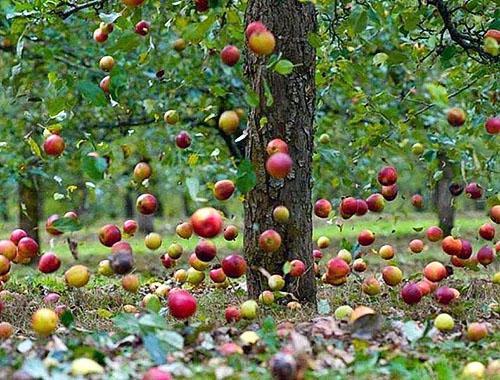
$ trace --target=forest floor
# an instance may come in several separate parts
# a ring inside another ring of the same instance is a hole
[[[454,379],[460,377],[465,363],[478,360],[490,368],[486,378],[495,378],[493,366],[500,366],[499,287],[491,282],[492,275],[498,270],[498,263],[480,271],[457,269],[445,283],[460,290],[460,300],[447,306],[439,306],[430,296],[413,306],[404,305],[399,296],[399,288],[382,287],[382,293],[373,298],[361,292],[360,285],[366,274],[352,274],[346,284],[340,287],[320,284],[318,288],[318,309],[314,310],[305,304],[299,309],[289,310],[286,297],[269,306],[261,306],[256,320],[227,324],[224,318],[224,309],[229,305],[239,305],[246,299],[245,284],[236,280],[229,288],[220,289],[207,285],[192,290],[198,302],[198,312],[188,323],[177,322],[167,315],[163,299],[159,312],[140,308],[142,298],[160,284],[176,285],[171,276],[174,269],[164,270],[158,258],[163,251],[148,252],[139,236],[130,241],[134,249],[137,272],[142,280],[138,294],[127,293],[122,289],[118,278],[93,275],[88,285],[80,289],[67,289],[60,273],[45,275],[30,267],[15,266],[6,288],[10,294],[3,297],[5,304],[0,320],[9,322],[16,328],[13,337],[0,343],[0,378],[11,378],[15,370],[21,368],[35,378],[54,379],[73,378],[72,361],[79,357],[90,357],[103,367],[90,377],[102,379],[137,379],[150,367],[160,363],[177,379],[271,379],[270,368],[285,370],[293,367],[282,364],[290,357],[276,354],[289,351],[298,374],[308,379]],[[396,247],[397,253],[391,264],[398,264],[407,279],[419,279],[424,264],[434,259],[447,260],[438,243],[427,244],[423,253],[413,255],[406,249],[409,241],[423,236],[426,228],[435,223],[431,215],[419,214],[410,218],[347,221],[344,225],[323,225],[315,229],[314,237],[327,236],[333,241],[321,262],[321,266],[344,245],[354,240],[360,230],[368,227],[376,233],[375,248],[388,242]],[[44,305],[43,298],[49,291],[61,295],[59,303],[68,306],[56,334],[49,338],[35,338],[30,328],[31,314]],[[79,241],[79,263],[86,265],[94,272],[98,262],[109,255],[109,250],[97,242],[95,231],[83,230],[70,236]],[[470,239],[476,249],[483,243],[475,238],[477,229],[485,220],[485,216],[475,213],[457,218],[457,232]],[[353,324],[333,317],[334,310],[341,305],[370,306],[376,313]],[[471,342],[464,336],[468,324],[475,321],[486,322],[491,333],[479,342]],[[61,256],[64,269],[75,262],[63,237],[44,243]],[[455,328],[446,334],[433,328],[434,317],[441,312],[449,313],[455,320]],[[377,273],[386,264],[370,249],[364,250],[370,273]],[[217,241],[222,255],[241,248],[241,238],[234,242]],[[177,239],[167,227],[162,231],[164,248]],[[197,240],[181,241],[186,252],[192,252]],[[124,304],[136,307],[141,314],[124,313]],[[187,267],[186,261],[181,259],[176,267]],[[285,373],[284,379],[294,379]]]

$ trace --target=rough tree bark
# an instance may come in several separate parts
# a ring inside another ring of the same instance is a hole
[[[450,235],[454,225],[455,211],[453,204],[453,197],[449,189],[449,187],[453,180],[453,168],[451,163],[447,159],[445,155],[441,154],[439,158],[441,165],[441,169],[443,172],[443,176],[438,182],[436,187],[434,196],[436,209],[438,214],[439,224],[445,235]]]
[[[19,199],[18,197],[19,213],[19,227],[27,232],[29,236],[36,240],[40,244],[38,225],[41,218],[41,214],[42,210],[40,192],[36,178],[33,176],[29,176],[24,178],[19,179],[18,185]]]
[[[312,249],[312,209],[311,200],[312,178],[313,125],[315,110],[315,50],[308,42],[308,34],[316,30],[316,12],[312,4],[295,0],[249,0],[246,12],[246,23],[260,19],[276,36],[276,51],[282,53],[282,59],[286,59],[297,65],[289,76],[280,75],[266,68],[266,59],[258,57],[251,53],[247,53],[246,74],[254,90],[261,99],[259,107],[251,110],[248,120],[248,135],[246,143],[246,157],[252,162],[257,178],[256,187],[248,193],[245,204],[245,228],[244,253],[250,268],[246,278],[250,297],[256,297],[267,288],[267,279],[257,268],[263,268],[271,274],[282,273],[283,264],[289,260],[297,258],[303,260],[307,267],[307,273],[296,280],[287,279],[287,290],[293,293],[298,299],[312,304],[316,304],[316,290],[313,268]],[[281,138],[289,144],[289,152],[294,162],[293,171],[283,180],[272,179],[265,171],[266,145],[272,138]],[[258,248],[258,238],[260,233],[270,228],[276,229],[282,237],[282,247],[277,253],[266,254]],[[287,225],[277,225],[272,218],[272,210],[279,205],[284,205],[290,210],[291,218]],[[266,106],[264,87],[266,81],[271,91],[274,103],[270,106]],[[268,120],[265,126],[260,126],[264,117]]]

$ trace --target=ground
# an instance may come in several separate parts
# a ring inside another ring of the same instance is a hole
[[[161,282],[172,287],[176,285],[171,276],[173,269],[165,270],[158,259],[162,251],[150,252],[144,247],[141,236],[131,239],[136,259],[136,271],[141,276],[141,288],[137,294],[126,293],[121,287],[118,278],[93,275],[89,285],[81,289],[67,289],[60,272],[52,275],[41,275],[35,268],[16,266],[6,287],[9,293],[3,296],[6,306],[0,318],[13,324],[16,330],[14,337],[0,343],[0,378],[10,378],[15,370],[21,368],[29,373],[48,378],[71,378],[71,364],[74,358],[85,356],[93,359],[104,367],[104,374],[94,374],[94,378],[113,379],[140,378],[147,369],[156,364],[164,364],[176,379],[237,379],[270,378],[271,358],[279,351],[292,351],[299,371],[308,379],[354,378],[359,379],[451,379],[459,377],[465,364],[472,361],[480,361],[485,365],[500,358],[498,324],[499,286],[492,283],[491,278],[497,268],[489,267],[476,272],[456,268],[446,284],[457,288],[461,294],[461,300],[448,306],[440,306],[429,296],[415,306],[404,305],[399,296],[399,288],[384,287],[380,296],[370,297],[360,292],[360,284],[366,274],[353,274],[344,286],[319,285],[317,311],[304,303],[300,309],[289,310],[285,305],[291,299],[284,297],[273,306],[261,306],[257,320],[226,324],[223,311],[228,304],[238,305],[245,300],[244,282],[235,281],[228,289],[218,289],[208,286],[192,289],[198,301],[198,312],[189,322],[178,322],[169,317],[162,299],[160,314],[141,308],[141,299]],[[314,237],[327,236],[333,240],[320,265],[324,264],[341,246],[353,241],[360,230],[369,227],[377,234],[374,248],[388,242],[396,246],[397,253],[394,261],[409,279],[419,278],[423,265],[431,259],[447,260],[438,243],[427,243],[424,253],[410,254],[407,248],[408,241],[422,236],[426,228],[434,223],[432,215],[421,213],[411,217],[395,219],[388,216],[374,224],[374,217],[346,222],[341,228],[336,224],[317,226]],[[57,292],[68,309],[61,317],[62,327],[51,338],[35,338],[30,328],[31,314],[44,305],[43,298],[48,292]],[[109,250],[98,244],[94,231],[84,230],[71,237],[79,241],[79,261],[95,271],[98,262],[108,256]],[[352,324],[334,317],[333,312],[339,305],[364,305],[373,308],[377,314]],[[464,236],[475,236],[478,225],[482,224],[485,216],[479,212],[460,216],[456,223]],[[487,322],[490,335],[476,343],[466,340],[465,333],[467,324],[476,321]],[[455,327],[451,332],[442,333],[433,328],[433,319],[441,312],[449,313],[455,319]],[[64,269],[74,262],[62,237],[46,243],[62,256]],[[384,264],[371,248],[365,250],[370,272],[376,273]],[[175,240],[171,225],[159,230],[164,238],[162,249]],[[220,240],[223,254],[240,249],[241,241],[229,243]],[[186,252],[192,252],[196,240],[182,241]],[[124,313],[124,305],[134,305],[141,314]],[[241,335],[247,331],[257,331],[258,341],[250,334]],[[482,242],[474,239],[472,244],[477,248]]]

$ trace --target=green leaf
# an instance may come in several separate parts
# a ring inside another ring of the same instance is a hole
[[[123,331],[129,334],[137,334],[140,328],[138,319],[132,314],[128,313],[121,313],[116,315],[112,320],[116,329]]]
[[[123,33],[112,47],[108,48],[110,52],[129,52],[136,49],[142,42],[140,36],[133,32],[129,31]]]
[[[72,232],[81,230],[82,226],[78,219],[71,218],[67,217],[63,217],[58,219],[53,222],[53,225],[58,231],[63,232]]]
[[[105,170],[107,169],[107,163],[105,159],[101,157],[83,156],[81,163],[81,168],[85,174],[94,180],[98,180],[103,179]]]
[[[144,330],[155,329],[162,329],[166,328],[166,322],[164,318],[159,315],[155,313],[148,313],[143,316],[139,319],[139,323],[140,327]]]
[[[73,315],[69,309],[67,309],[61,314],[60,319],[61,323],[66,327],[68,328],[69,327],[73,324],[74,320],[74,316]]]
[[[143,337],[143,341],[144,347],[149,354],[153,360],[157,365],[161,365],[166,363],[166,356],[167,354],[157,336],[153,334],[148,334]]]
[[[183,36],[184,39],[191,42],[196,43],[200,42],[207,34],[209,30],[217,19],[215,14],[211,14],[203,21],[199,23],[194,23],[189,25],[185,30]]]
[[[252,108],[256,108],[259,104],[259,98],[258,94],[254,91],[252,89],[248,88],[245,94],[245,100],[248,105]]]
[[[437,84],[427,84],[426,87],[432,99],[437,103],[442,106],[446,106],[448,103],[448,94],[446,88],[441,85]]]
[[[26,139],[28,144],[29,145],[31,150],[34,155],[40,158],[42,158],[41,151],[40,147],[38,145],[34,140],[34,139],[30,137]]]
[[[94,105],[99,106],[103,106],[107,105],[107,101],[106,97],[100,87],[95,83],[88,81],[83,81],[78,83],[76,87],[84,99],[88,100]]]
[[[200,186],[199,179],[196,177],[191,177],[186,179],[186,185],[188,189],[188,192],[192,200],[196,201],[198,199],[198,195]]]
[[[312,33],[312,32],[308,34],[307,39],[310,45],[316,49],[321,47],[322,43],[321,37],[316,33]]]
[[[374,65],[379,66],[380,66],[386,62],[389,57],[386,53],[380,52],[382,53],[378,53],[373,57],[372,61]]]
[[[104,13],[99,13],[99,18],[105,23],[110,24],[115,22],[121,15],[121,13],[113,12],[108,14]]]
[[[236,182],[236,186],[239,191],[244,194],[251,190],[255,186],[256,182],[256,176],[252,164],[249,160],[245,159],[239,164]]]
[[[274,71],[282,75],[286,75],[290,74],[293,70],[294,66],[294,64],[288,60],[284,59],[283,60],[279,60],[274,67]]]

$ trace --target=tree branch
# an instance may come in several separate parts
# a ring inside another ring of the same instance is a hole
[[[492,62],[498,62],[500,58],[489,54],[484,51],[482,47],[482,37],[478,34],[460,32],[452,19],[453,13],[447,6],[443,0],[427,0],[427,4],[432,5],[436,8],[443,21],[445,27],[449,34],[451,39],[461,47],[468,53],[473,52],[480,56],[481,63]]]

